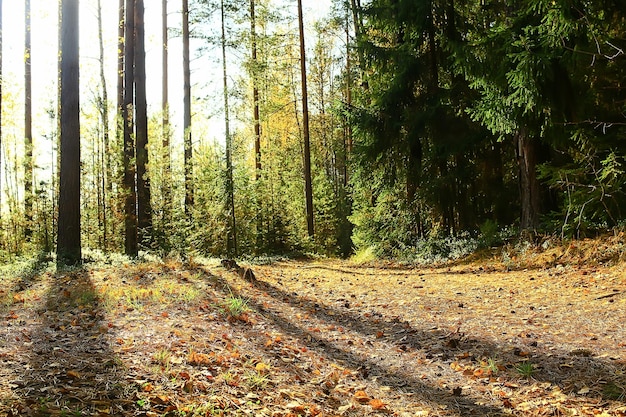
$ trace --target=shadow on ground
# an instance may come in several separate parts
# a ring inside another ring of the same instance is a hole
[[[4,410],[0,410],[10,416],[102,415],[129,415],[134,404],[126,398],[126,383],[123,378],[122,365],[110,348],[103,307],[87,271],[75,271],[51,275],[47,292],[38,309],[28,308],[13,313],[18,315],[7,329],[11,352],[3,358],[7,361],[13,358],[21,358],[21,362],[13,364],[13,374],[4,376],[9,378],[10,395],[2,400]]]
[[[306,346],[349,368],[359,370],[363,378],[375,380],[400,392],[408,393],[431,405],[455,411],[460,416],[482,416],[511,415],[510,405],[500,401],[501,405],[487,405],[482,401],[469,395],[460,395],[453,389],[443,389],[419,378],[420,371],[409,366],[398,371],[396,367],[390,367],[380,358],[366,356],[367,352],[359,352],[350,344],[343,344],[321,333],[309,331],[306,323],[294,321],[293,317],[285,317],[281,312],[285,310],[280,304],[288,305],[303,316],[309,315],[331,327],[346,327],[366,340],[376,340],[377,335],[384,335],[384,342],[395,346],[395,352],[420,352],[423,357],[436,360],[446,368],[462,354],[470,352],[468,359],[497,358],[502,363],[518,363],[527,358],[537,367],[532,380],[558,386],[565,392],[582,403],[587,402],[598,404],[611,400],[619,406],[624,404],[624,389],[626,378],[623,374],[623,364],[616,358],[604,358],[594,357],[585,349],[573,352],[556,350],[548,352],[532,347],[530,352],[524,352],[520,349],[498,345],[493,342],[435,328],[426,322],[419,328],[401,319],[373,313],[370,317],[336,306],[331,306],[323,301],[288,292],[262,280],[256,280],[250,284],[258,291],[253,295],[243,287],[242,296],[250,300],[251,306],[287,334],[296,335]],[[578,387],[592,387],[599,396],[595,399],[589,389],[577,393],[578,389],[563,382],[575,380]],[[270,298],[264,302],[255,298],[262,294]],[[515,375],[515,369],[509,369],[510,375]]]

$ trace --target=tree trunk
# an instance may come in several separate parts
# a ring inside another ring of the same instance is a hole
[[[223,66],[223,87],[224,103],[226,147],[226,183],[227,211],[229,215],[229,223],[227,227],[227,253],[229,257],[237,257],[237,243],[236,222],[234,198],[234,187],[232,157],[232,138],[230,132],[229,106],[228,93],[227,73],[226,52],[225,17],[224,0],[221,0],[221,42]]]
[[[167,0],[162,0],[162,153],[163,157],[162,166],[162,184],[161,188],[162,198],[163,222],[165,227],[169,226],[171,219],[170,213],[171,205],[171,168],[170,145],[170,134],[171,136],[169,117],[169,85],[168,81],[169,75],[168,56],[168,15]]]
[[[2,136],[2,126],[3,122],[2,115],[2,109],[3,105],[2,100],[3,69],[3,59],[2,54],[3,46],[2,29],[3,31],[2,16],[3,16],[2,12],[3,4],[2,0],[0,0],[0,226],[2,221],[2,194],[1,190],[3,189],[2,184],[2,143],[3,145]]]
[[[135,9],[135,67],[134,71],[135,93],[136,131],[137,206],[138,214],[139,241],[144,245],[149,246],[151,242],[152,222],[152,212],[149,173],[147,169],[149,165],[148,146],[148,126],[146,92],[145,44],[144,15],[144,0],[136,0]]]
[[[134,123],[133,118],[134,68],[134,0],[126,0],[125,16],[124,69],[124,100],[122,108],[123,122],[124,147],[123,156],[125,204],[125,252],[127,256],[137,257],[138,251],[136,191],[135,146],[133,139],[133,129]]]
[[[307,84],[306,61],[302,4],[302,0],[298,0],[298,17],[299,25],[300,47],[302,90],[303,131],[304,141],[304,174],[307,224],[307,231],[310,238],[314,238],[314,221],[313,204],[312,181],[311,169],[310,146],[309,118],[308,107],[308,93]]]
[[[183,117],[184,137],[184,166],[185,188],[185,212],[188,219],[191,219],[194,199],[193,186],[193,172],[192,159],[193,155],[191,131],[191,89],[190,72],[189,41],[190,36],[189,31],[189,19],[188,0],[182,0],[183,10],[182,32],[183,42],[183,66],[184,88],[184,113]]]
[[[117,80],[117,106],[119,125],[117,130],[118,134],[118,140],[121,142],[123,138],[122,116],[124,101],[124,54],[125,24],[125,0],[119,0],[118,13],[118,45]]]
[[[116,143],[116,149],[123,149],[124,137],[124,113],[123,109],[124,103],[124,59],[125,19],[125,0],[119,0],[118,9],[117,68],[116,93],[116,117],[115,121]],[[123,193],[117,191],[115,197],[111,191],[111,207],[114,217],[118,220],[124,211],[125,202]],[[116,221],[111,223],[112,236],[125,235],[125,233],[120,226],[116,226],[119,222]],[[118,188],[124,190],[123,178],[120,178],[120,172],[111,172],[111,184],[114,177],[120,183]]]
[[[262,167],[261,162],[261,134],[260,123],[259,100],[258,75],[257,42],[255,4],[255,0],[250,0],[251,37],[252,45],[252,70],[253,104],[254,130],[254,135],[255,139],[254,144],[256,181],[260,180]]]
[[[529,135],[527,129],[521,127],[516,134],[515,139],[519,171],[520,201],[521,199],[520,230],[523,233],[530,233],[536,231],[539,224],[540,204],[540,186],[536,174],[537,152],[537,144]]]
[[[263,202],[261,196],[261,185],[260,181],[262,176],[261,149],[261,131],[259,101],[259,75],[257,43],[256,21],[255,0],[250,0],[250,15],[252,51],[252,70],[251,74],[253,93],[253,108],[254,140],[255,170],[257,207],[256,218],[256,243],[257,249],[261,249],[262,243],[263,215]]]
[[[97,9],[98,7],[98,35],[99,47],[100,69],[100,78],[102,93],[100,110],[103,132],[103,145],[104,151],[102,157],[105,161],[102,161],[103,170],[102,177],[102,214],[103,232],[104,250],[108,249],[109,240],[108,237],[109,212],[110,206],[109,202],[112,192],[112,180],[110,151],[108,91],[106,81],[104,63],[104,53],[103,34],[102,15],[101,0],[98,0]]]
[[[79,107],[79,0],[62,0],[62,9],[61,68],[61,100],[60,117],[61,123],[59,212],[57,246],[57,263],[69,265],[81,263],[80,188],[80,130]]]
[[[24,73],[25,79],[25,87],[24,148],[24,199],[25,221],[25,235],[28,241],[32,235],[33,207],[33,162],[32,157],[33,151],[32,128],[32,87],[31,64],[31,4],[30,0],[25,0],[25,54],[24,52],[25,63]]]

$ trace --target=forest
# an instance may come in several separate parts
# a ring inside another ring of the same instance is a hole
[[[144,2],[120,1],[115,25],[103,26],[102,9],[118,5],[83,1],[98,18],[98,38],[89,40],[92,54],[99,49],[90,75],[77,74],[86,65],[77,50],[81,19],[48,30],[58,39],[60,77],[49,82],[58,86],[45,114],[33,114],[31,53],[30,0],[25,4],[24,70],[15,83],[3,84],[0,183],[0,252],[3,258],[32,253],[67,252],[69,263],[79,262],[82,248],[134,256],[144,253],[234,257],[243,255],[310,254],[406,259],[455,256],[522,236],[588,237],[624,227],[625,40],[625,12],[619,0],[602,2],[529,0],[523,2],[371,0],[334,1],[327,14],[303,25],[303,8],[261,0],[246,2],[234,0],[149,3],[151,21],[144,18]],[[213,58],[218,94],[207,95],[189,67],[208,54]],[[146,56],[161,55],[148,64],[161,63],[162,83],[146,82]],[[145,27],[160,30],[160,48],[146,52]],[[173,57],[167,45],[182,39],[182,55]],[[167,71],[175,67],[184,79],[173,82]],[[48,126],[48,131],[32,133],[36,124]],[[182,124],[172,122],[173,113],[182,114]],[[106,42],[106,33],[116,35],[117,43]],[[169,84],[183,88],[174,94]],[[160,89],[159,101],[150,91]],[[88,89],[80,77],[88,76]]]
[[[213,0],[0,0],[0,416],[273,417],[385,417],[626,416],[626,242],[626,55],[626,8],[621,0],[333,0],[329,1]]]

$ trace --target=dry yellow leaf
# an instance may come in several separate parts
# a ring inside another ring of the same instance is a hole
[[[365,391],[358,391],[354,394],[354,397],[358,402],[362,403],[366,403],[370,401],[370,397],[368,395]]]

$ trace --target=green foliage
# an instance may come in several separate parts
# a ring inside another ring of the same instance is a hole
[[[533,154],[539,180],[537,211],[543,215],[540,230],[565,236],[586,236],[626,223],[626,166],[624,86],[626,77],[623,9],[615,2],[579,3],[530,0],[484,4],[442,1],[371,0],[347,15],[336,9],[333,17],[316,22],[309,64],[310,128],[316,238],[308,238],[304,206],[298,52],[288,26],[280,24],[283,11],[266,2],[257,3],[257,60],[252,62],[247,8],[229,2],[229,57],[247,70],[231,82],[234,195],[238,253],[253,255],[300,254],[349,255],[356,249],[359,258],[394,257],[409,261],[457,258],[476,248],[501,244],[522,223],[516,216],[525,209],[527,188],[520,174],[518,139],[524,137],[537,147]],[[195,204],[189,217],[183,210],[184,190],[180,149],[163,147],[164,133],[173,140],[176,132],[163,132],[162,115],[154,112],[150,120],[150,175],[153,210],[152,245],[141,249],[163,256],[226,256],[231,215],[226,208],[224,150],[203,113],[193,119]],[[58,181],[47,180],[32,184],[35,197],[31,224],[26,224],[23,201],[23,154],[19,99],[18,82],[8,76],[3,97],[3,185],[0,212],[0,260],[54,250]],[[102,99],[97,91],[92,104],[82,111],[82,213],[83,245],[105,251],[121,251],[124,239],[121,184],[121,144],[111,127],[106,141],[101,115]],[[204,0],[191,9],[198,36],[209,44],[215,40],[209,21],[216,5]],[[256,169],[251,116],[253,79],[257,86],[261,133],[261,170]],[[50,104],[44,145],[36,153],[55,156],[56,105]],[[347,34],[354,42],[343,44],[346,27],[360,32]],[[196,99],[195,108],[207,109],[206,99]],[[33,232],[28,240],[23,234],[28,228]]]
[[[238,318],[242,315],[250,310],[250,308],[248,305],[248,300],[247,300],[240,296],[236,296],[229,290],[229,295],[225,302],[225,306],[224,310],[229,316],[234,318]]]
[[[562,237],[578,237],[616,227],[625,214],[622,209],[626,203],[626,180],[623,174],[626,168],[623,153],[612,150],[600,153],[598,149],[583,143],[582,149],[570,149],[571,162],[557,167],[545,164],[540,167],[540,176],[554,189],[558,191],[562,201],[563,210],[552,214],[548,219],[553,222],[555,228],[560,226]]]
[[[515,366],[515,369],[519,375],[525,378],[530,378],[534,375],[536,370],[534,366],[531,362],[525,361],[520,363]]]

